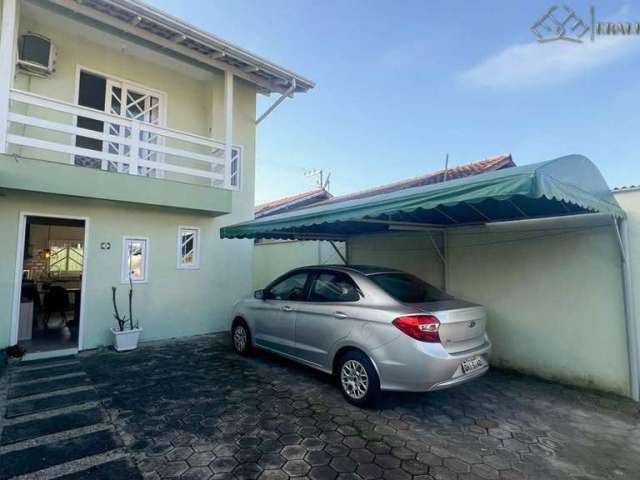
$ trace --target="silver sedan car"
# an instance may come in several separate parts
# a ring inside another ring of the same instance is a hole
[[[355,405],[363,406],[376,400],[381,390],[412,391],[431,391],[451,387],[476,378],[489,370],[488,357],[491,344],[485,331],[486,312],[484,307],[456,299],[414,276],[398,270],[368,266],[311,266],[290,271],[235,306],[231,327],[233,349],[240,354],[248,354],[253,347],[265,349],[336,376],[345,398]]]

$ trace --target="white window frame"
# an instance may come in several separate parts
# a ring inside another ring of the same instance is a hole
[[[234,145],[232,147],[232,159],[233,157],[233,152],[236,151],[238,152],[238,158],[237,163],[238,161],[237,173],[236,178],[237,176],[237,184],[233,185],[231,182],[231,176],[229,171],[229,189],[236,191],[240,191],[242,184],[242,171],[243,151],[243,147]],[[231,167],[229,164],[229,170]]]
[[[148,237],[138,236],[130,236],[123,236],[122,249],[121,274],[121,283],[128,284],[129,282],[128,253],[127,243],[130,241],[141,241],[145,242],[144,253],[144,278],[140,279],[132,279],[131,282],[135,284],[141,284],[148,283],[149,279],[149,241]]]
[[[200,268],[200,252],[201,234],[200,227],[190,226],[181,226],[178,227],[177,234],[177,268],[180,269],[195,270]],[[193,264],[185,264],[182,260],[182,249],[181,240],[183,231],[194,231],[195,235],[194,250],[195,260]]]

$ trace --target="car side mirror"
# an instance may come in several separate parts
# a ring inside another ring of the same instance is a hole
[[[265,298],[265,293],[263,289],[259,289],[254,292],[254,298],[261,300],[264,300]]]

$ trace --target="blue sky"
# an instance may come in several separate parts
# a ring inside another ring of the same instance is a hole
[[[599,166],[610,186],[640,184],[640,81],[640,38],[597,38],[595,43],[571,44],[567,42],[536,43],[529,27],[553,2],[461,1],[295,0],[149,0],[152,4],[207,30],[316,81],[316,89],[285,102],[258,127],[256,203],[311,189],[314,181],[303,176],[305,169],[321,169],[331,173],[331,192],[341,194],[421,174],[442,167],[447,152],[452,166],[511,151],[517,164],[525,164],[573,153],[585,154]],[[597,19],[640,20],[640,11],[622,1],[594,2]],[[572,0],[569,5],[587,21],[589,3]],[[259,114],[277,97],[259,97]]]

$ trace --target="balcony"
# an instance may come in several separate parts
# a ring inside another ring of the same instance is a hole
[[[148,117],[135,115],[135,109],[128,108],[125,115],[116,115],[12,88],[9,93],[10,107],[8,117],[9,126],[6,138],[9,153],[14,155],[16,162],[1,161],[0,187],[11,188],[94,198],[183,208],[215,214],[229,213],[231,209],[231,191],[238,186],[241,148],[231,146],[228,152],[224,143],[213,139],[139,120]]]

